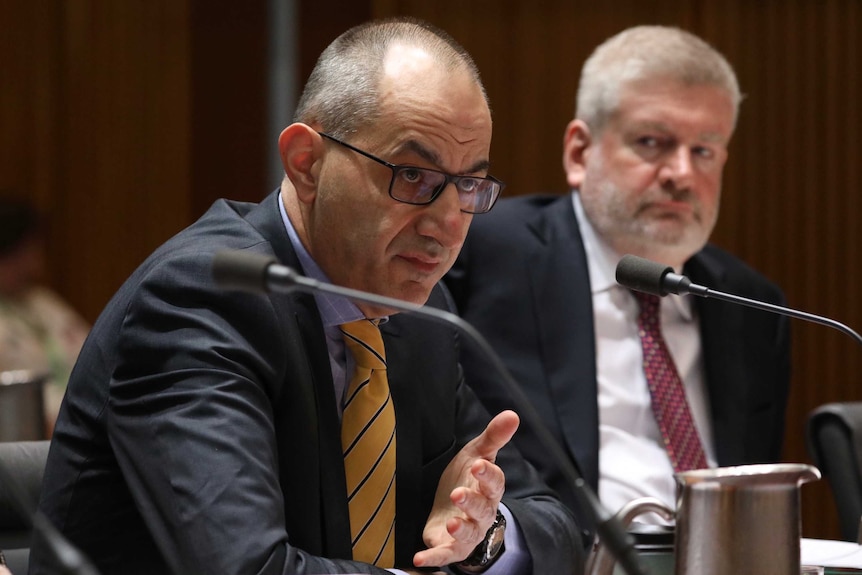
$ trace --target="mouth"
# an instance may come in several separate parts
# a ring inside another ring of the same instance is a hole
[[[680,214],[693,215],[695,211],[694,205],[690,203],[691,202],[669,199],[650,202],[646,207],[650,211],[659,213],[659,215],[678,215]]]
[[[398,257],[407,263],[413,268],[425,274],[431,274],[438,270],[442,262],[441,258],[423,254],[417,254],[400,254]]]

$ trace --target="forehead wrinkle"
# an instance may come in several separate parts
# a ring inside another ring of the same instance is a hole
[[[641,122],[635,122],[633,126],[636,131],[641,131],[645,130],[650,131],[657,131],[667,133],[671,132],[671,130],[665,123],[658,121],[643,121]]]
[[[400,145],[396,150],[397,154],[404,151],[412,151],[436,167],[440,171],[445,171],[438,154],[422,145],[421,143],[413,139],[409,139]],[[473,173],[483,171],[487,171],[490,166],[489,160],[485,159],[478,161],[468,169],[465,173]]]
[[[720,133],[712,132],[704,132],[699,135],[701,141],[712,143],[717,143],[722,144],[726,142],[727,138]]]

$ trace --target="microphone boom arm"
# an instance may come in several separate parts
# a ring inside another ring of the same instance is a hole
[[[679,295],[693,295],[705,298],[711,298],[800,319],[834,328],[855,339],[858,343],[862,344],[862,336],[847,325],[827,317],[817,315],[787,307],[760,301],[716,290],[693,283],[685,276],[666,271],[661,278],[661,287],[664,292]],[[673,268],[665,268],[669,271]]]
[[[800,319],[834,328],[855,339],[858,343],[862,344],[862,336],[847,325],[829,318],[765,302],[760,302],[731,294],[710,289],[705,287],[705,292],[702,294],[692,291],[692,295],[699,295],[706,298],[713,298],[754,308],[772,312]]]
[[[851,337],[858,343],[862,344],[862,336],[846,325],[830,318],[809,313],[786,307],[714,290],[694,283],[684,275],[676,274],[672,267],[634,255],[626,254],[619,260],[616,270],[616,279],[619,284],[628,289],[663,297],[671,293],[678,295],[695,295],[700,297],[717,299],[831,327]]]

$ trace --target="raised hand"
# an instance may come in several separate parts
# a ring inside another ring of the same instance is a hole
[[[514,411],[504,411],[497,415],[480,435],[464,446],[445,469],[439,481],[434,504],[423,532],[423,538],[429,549],[414,554],[414,565],[419,567],[448,565],[465,559],[482,540],[495,519],[497,510],[505,490],[505,475],[495,462],[498,451],[509,442],[519,426],[519,418]]]

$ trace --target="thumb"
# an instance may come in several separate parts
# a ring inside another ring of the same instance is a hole
[[[519,426],[520,420],[518,415],[513,411],[507,410],[500,413],[491,420],[483,432],[469,443],[468,447],[473,450],[477,456],[493,462],[496,458],[497,452],[511,440]]]

